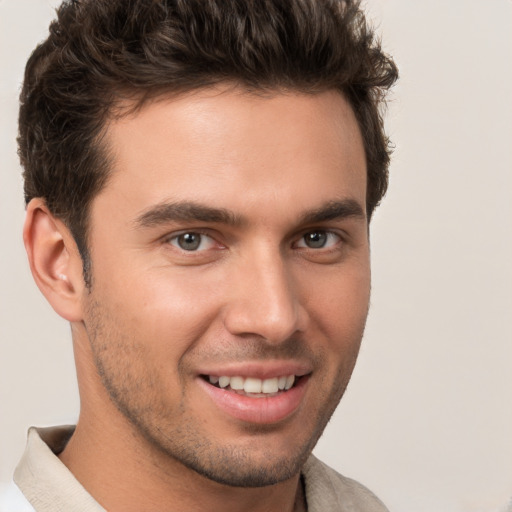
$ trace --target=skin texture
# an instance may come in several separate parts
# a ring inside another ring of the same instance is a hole
[[[35,279],[58,313],[71,321],[81,398],[81,413],[77,428],[61,458],[90,493],[108,510],[300,510],[299,472],[344,392],[355,363],[367,315],[370,285],[369,248],[365,207],[366,169],[362,141],[353,112],[339,93],[254,95],[228,86],[155,101],[135,114],[110,123],[105,136],[113,159],[113,175],[91,206],[89,243],[92,265],[92,288],[88,290],[81,279],[79,256],[66,228],[47,211],[42,200],[33,200],[28,209],[25,238]],[[299,401],[278,420],[246,421],[225,412],[205,389],[204,373],[243,375],[288,372],[304,374]],[[195,233],[201,242],[196,251],[181,249],[184,233]],[[306,234],[325,236],[325,246],[308,246]]]

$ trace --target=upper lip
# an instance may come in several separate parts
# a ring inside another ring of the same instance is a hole
[[[203,368],[198,372],[199,375],[218,376],[226,376],[230,377],[239,376],[266,379],[284,376],[293,375],[300,377],[311,373],[312,367],[310,363],[294,361],[265,361],[249,362],[238,362],[226,363]]]

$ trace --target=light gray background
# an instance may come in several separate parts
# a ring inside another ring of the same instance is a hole
[[[373,291],[371,312],[360,359],[347,393],[315,453],[343,473],[364,482],[380,496],[393,512],[502,512],[512,496],[512,38],[512,2],[508,0],[428,0],[372,0],[367,3],[371,18],[377,21],[387,51],[395,56],[402,74],[389,108],[388,129],[397,146],[391,170],[391,188],[372,224]],[[24,445],[27,426],[75,422],[78,402],[68,325],[54,314],[32,282],[20,239],[24,213],[20,172],[15,146],[17,99],[24,63],[34,45],[44,37],[56,0],[0,0],[0,238],[0,327],[0,484],[7,483]]]

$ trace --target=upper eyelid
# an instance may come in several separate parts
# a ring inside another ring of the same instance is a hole
[[[190,229],[182,229],[175,231],[170,232],[160,237],[163,241],[174,239],[182,235],[187,234],[197,234],[211,238],[217,241],[217,238],[212,234],[212,230],[204,228],[194,228]]]
[[[311,229],[304,232],[298,237],[294,238],[291,244],[291,248],[302,252],[305,251],[325,252],[334,251],[338,250],[345,246],[346,239],[336,231],[325,229]],[[315,231],[319,231],[336,236],[338,238],[333,242],[327,242],[329,245],[326,247],[316,247],[318,248],[309,247],[305,244],[304,236],[310,233],[314,233]]]
[[[327,234],[331,234],[336,236],[340,239],[341,243],[345,241],[345,237],[338,230],[328,229],[309,229],[307,230],[302,232],[299,236],[294,238],[293,245],[299,242],[309,233],[319,232],[323,232]],[[319,249],[314,249],[317,250]]]
[[[189,257],[198,257],[202,254],[215,249],[222,249],[226,247],[223,242],[219,241],[219,237],[213,236],[212,235],[210,230],[200,229],[185,229],[169,233],[159,239],[163,245],[168,245],[172,247],[172,250],[181,252]],[[185,234],[197,234],[203,237],[207,237],[210,241],[209,243],[211,246],[201,250],[192,250],[188,251],[170,242]]]
[[[339,228],[327,227],[309,227],[299,231],[294,235],[291,238],[295,240],[299,240],[300,239],[309,233],[319,232],[323,232],[329,234],[333,234],[338,236],[342,239],[349,237],[348,233],[344,230]]]
[[[202,235],[210,238],[220,245],[230,245],[226,239],[232,238],[221,233],[214,229],[203,227],[192,227],[169,232],[158,239],[164,242],[167,242],[184,234],[191,233]],[[309,226],[304,228],[287,237],[292,245],[301,240],[306,234],[318,231],[334,234],[340,238],[342,242],[345,242],[350,236],[345,230],[338,228],[322,226]]]

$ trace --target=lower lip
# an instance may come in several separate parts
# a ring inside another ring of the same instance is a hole
[[[250,397],[220,388],[214,386],[199,377],[199,382],[218,408],[232,417],[245,422],[259,424],[269,424],[276,423],[285,419],[294,413],[299,408],[305,392],[308,376],[302,376],[293,388],[289,390],[270,397]]]

